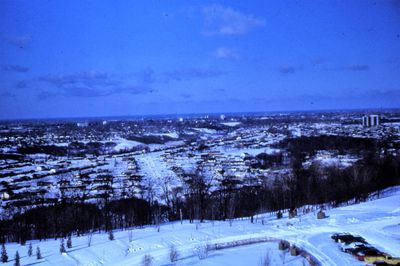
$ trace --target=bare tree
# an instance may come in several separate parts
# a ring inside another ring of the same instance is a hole
[[[72,248],[72,242],[71,235],[69,235],[67,239],[67,248]]]
[[[64,243],[64,238],[61,238],[60,243],[60,253],[66,253],[66,251]]]
[[[171,244],[169,253],[170,261],[173,263],[177,261],[179,256],[179,251],[178,253],[176,246],[174,245],[172,245]]]
[[[7,252],[5,246],[5,245],[3,242],[2,244],[1,259],[3,263],[6,263],[8,261],[8,257]]]
[[[158,232],[160,232],[160,225],[162,218],[161,210],[159,206],[156,206],[154,213],[154,223],[156,226],[157,233]]]
[[[187,192],[189,199],[188,199],[191,211],[191,220],[194,218],[200,219],[200,223],[204,221],[207,207],[207,202],[210,190],[213,180],[213,176],[208,174],[203,171],[202,165],[198,165],[194,173],[190,174],[186,174],[184,180],[187,186]]]
[[[173,187],[171,191],[171,199],[172,213],[175,215],[174,219],[178,218],[178,216],[182,224],[182,218],[183,218],[182,214],[182,210],[183,192],[183,188],[181,187]]]
[[[170,221],[173,217],[174,212],[175,213],[174,207],[171,200],[172,194],[170,183],[171,183],[172,178],[171,176],[167,176],[163,178],[163,181],[161,185],[163,192],[163,197],[168,208],[168,217]]]
[[[19,251],[16,251],[14,263],[14,266],[20,266],[20,256],[18,252]]]
[[[31,257],[33,253],[32,243],[29,243],[28,252],[28,256]]]
[[[234,196],[235,198],[235,193],[237,190],[241,182],[239,180],[236,176],[232,175],[223,174],[222,178],[219,183],[219,192],[221,200],[221,206],[220,206],[222,210],[223,219],[232,219],[234,215],[236,202],[235,201]]]
[[[201,245],[197,245],[199,246],[195,247],[194,251],[195,255],[197,255],[200,260],[202,260],[208,257],[208,250],[209,252],[207,245],[205,244]]]
[[[133,240],[133,230],[129,230],[128,233],[128,238],[129,242],[132,242]]]
[[[150,206],[149,219],[150,220],[153,214],[152,211],[152,206],[154,205],[155,191],[154,182],[148,178],[147,179],[143,181],[146,182],[140,186],[141,193],[141,197],[146,200],[149,206]]]
[[[38,245],[36,251],[36,256],[37,260],[38,260],[42,259],[41,250],[40,252],[40,248]]]
[[[235,213],[236,205],[236,197],[234,196],[229,200],[228,207],[228,217],[230,226],[232,226],[233,221]]]
[[[114,240],[114,235],[112,230],[110,230],[108,235],[108,239],[111,241]]]
[[[87,244],[89,248],[91,245],[93,234],[93,232],[90,232],[87,236]]]
[[[147,254],[143,257],[141,265],[144,266],[151,266],[153,261],[153,257],[151,255]]]

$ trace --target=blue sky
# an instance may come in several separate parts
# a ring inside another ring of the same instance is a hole
[[[99,116],[225,112],[370,108],[385,108],[400,107],[400,0],[318,1],[112,1],[4,1],[0,2],[0,119]]]

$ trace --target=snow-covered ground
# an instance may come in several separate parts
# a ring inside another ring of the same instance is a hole
[[[223,146],[219,146],[214,149],[214,150],[218,151],[225,155],[236,156],[242,156],[247,153],[248,154],[252,156],[255,156],[261,153],[265,153],[270,154],[278,153],[281,149],[269,148],[271,147],[255,148],[235,148]]]
[[[269,237],[287,240],[306,250],[323,265],[365,265],[365,263],[358,261],[350,255],[340,251],[339,244],[334,242],[330,237],[334,232],[348,232],[362,236],[373,246],[394,256],[400,256],[400,191],[397,187],[391,194],[383,198],[355,205],[327,210],[328,218],[317,220],[314,211],[289,220],[285,214],[283,219],[277,220],[273,214],[258,215],[253,224],[247,219],[235,220],[231,227],[228,221],[198,223],[191,224],[187,221],[163,224],[159,233],[153,225],[140,229],[133,229],[133,240],[129,242],[129,231],[115,231],[115,240],[109,241],[105,233],[93,235],[91,246],[87,245],[87,236],[73,237],[72,242],[74,246],[62,255],[58,252],[60,240],[32,241],[34,252],[39,245],[44,259],[37,261],[35,256],[27,257],[29,241],[25,247],[14,243],[5,245],[11,261],[3,265],[12,265],[15,252],[19,251],[22,265],[140,265],[144,256],[149,253],[153,258],[153,265],[172,265],[169,260],[169,246],[174,245],[179,253],[179,259],[175,265],[259,265],[260,260],[268,254],[273,265],[281,265],[284,259],[284,265],[307,265],[302,257],[293,257],[278,250],[277,242],[269,242],[236,247],[209,252],[207,257],[201,260],[197,256],[195,250],[215,243],[226,243],[234,241]]]
[[[132,141],[122,138],[119,137],[115,140],[117,144],[114,148],[115,151],[127,150],[131,149],[135,147],[142,146],[144,147],[145,146],[143,143],[135,141]]]
[[[168,165],[164,161],[161,156],[162,152],[153,152],[136,156],[137,163],[144,177],[144,182],[147,186],[151,186],[154,191],[154,196],[161,202],[163,202],[162,197],[165,186],[174,187],[181,186],[181,182],[173,171],[169,169]]]
[[[241,122],[233,121],[231,122],[226,122],[220,123],[226,126],[234,127],[241,124]]]

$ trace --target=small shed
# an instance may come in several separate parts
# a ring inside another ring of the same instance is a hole
[[[298,256],[300,253],[299,249],[294,245],[291,245],[289,249],[289,251],[292,257],[293,256]]]
[[[290,245],[289,242],[288,242],[284,240],[280,240],[278,244],[279,251],[280,250],[284,250],[288,249]]]

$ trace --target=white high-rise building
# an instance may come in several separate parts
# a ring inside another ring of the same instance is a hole
[[[362,117],[362,124],[364,127],[368,127],[379,126],[380,122],[380,118],[379,115],[366,115]]]

